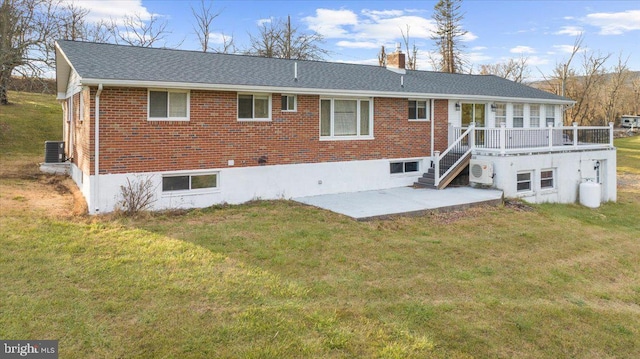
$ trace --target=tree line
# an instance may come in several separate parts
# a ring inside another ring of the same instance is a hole
[[[0,11],[0,104],[8,104],[7,89],[11,75],[37,79],[45,76],[53,67],[55,59],[54,41],[58,39],[77,40],[147,47],[180,47],[182,43],[167,43],[171,32],[167,21],[154,14],[134,14],[92,22],[88,21],[89,10],[76,4],[54,0],[3,0]],[[628,70],[626,59],[620,55],[616,66],[609,68],[604,65],[612,55],[591,52],[584,49],[582,36],[578,36],[568,60],[555,66],[551,74],[543,76],[545,81],[538,81],[530,85],[576,100],[576,105],[566,111],[566,123],[577,122],[581,125],[601,124],[616,120],[621,114],[640,113],[640,76]],[[300,26],[292,23],[289,16],[285,19],[271,18],[260,22],[254,32],[249,34],[249,45],[243,49],[236,46],[233,34],[218,33],[213,40],[214,21],[222,12],[214,10],[212,2],[201,0],[197,7],[191,7],[193,31],[202,52],[242,53],[258,56],[308,60],[322,60],[330,53],[322,47],[324,40],[320,34],[303,30]],[[526,83],[532,73],[526,57],[493,64],[484,64],[476,68],[465,59],[463,37],[468,33],[463,27],[462,0],[439,0],[434,6],[432,18],[436,28],[432,35],[434,51],[428,51],[428,62],[437,71],[456,73],[472,73],[496,75],[517,82]],[[411,44],[409,25],[400,30],[407,59],[406,68],[416,70],[418,50],[415,43]],[[385,66],[386,54],[383,46],[378,54],[380,66]]]

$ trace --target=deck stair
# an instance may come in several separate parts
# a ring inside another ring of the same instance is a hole
[[[455,164],[455,168],[447,173],[445,177],[441,177],[439,184],[435,186],[435,167],[429,168],[427,172],[423,173],[423,176],[419,178],[417,182],[414,183],[414,186],[418,187],[436,189],[444,189],[464,170],[469,163],[471,157],[471,153],[450,153],[451,157],[451,162],[449,163]],[[443,165],[440,169],[441,175],[445,174],[449,168]]]

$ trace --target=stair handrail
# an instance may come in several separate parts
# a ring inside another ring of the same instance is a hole
[[[435,165],[434,172],[434,186],[437,188],[440,182],[441,178],[445,178],[459,163],[465,159],[468,154],[472,151],[475,146],[475,123],[470,123],[469,126],[465,132],[461,134],[459,138],[454,141],[444,152],[440,153],[437,151],[434,152],[435,157],[434,161]],[[469,137],[469,147],[467,151],[450,167],[440,177],[440,161],[454,148],[466,137]],[[472,136],[468,135],[472,132]]]

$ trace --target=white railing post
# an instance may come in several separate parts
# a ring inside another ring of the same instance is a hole
[[[609,122],[609,143],[611,147],[614,147],[614,124],[613,122]]]
[[[553,125],[554,124],[550,123],[548,125],[548,145],[551,150],[553,147]]]
[[[500,124],[500,153],[504,155],[506,152],[506,123],[502,122]]]
[[[456,139],[457,135],[455,132],[455,128],[454,128],[452,123],[450,121],[448,124],[448,145],[451,145]]]
[[[476,135],[475,122],[471,122],[469,126],[470,131],[468,135],[469,137],[469,149],[473,150],[474,148],[475,150],[475,143]]]
[[[573,146],[576,147],[578,146],[578,126],[577,122],[573,122]]]
[[[434,151],[434,185],[437,187],[439,185],[440,177],[440,151]]]

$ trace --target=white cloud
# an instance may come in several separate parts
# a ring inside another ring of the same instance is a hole
[[[79,7],[90,10],[87,16],[87,21],[92,22],[97,22],[101,20],[108,20],[112,18],[117,20],[123,18],[127,15],[139,15],[142,20],[148,20],[152,15],[143,4],[141,0],[85,0],[81,1],[69,0],[62,0],[63,5],[73,4]]]
[[[224,33],[210,33],[209,36],[209,41],[213,44],[224,44],[225,42],[225,37],[228,42],[230,40],[231,36],[223,34]]]
[[[488,48],[484,46],[476,46],[469,49],[472,51],[480,51],[485,50]]]
[[[310,29],[320,34],[326,38],[339,38],[346,37],[350,33],[344,27],[358,25],[358,17],[353,11],[341,9],[342,10],[335,10],[319,8],[320,9],[316,9],[316,15],[303,18],[302,21],[306,22]]]
[[[472,64],[476,64],[480,63],[485,62],[492,59],[492,57],[483,53],[479,52],[470,52],[464,55],[467,60]]]
[[[466,34],[461,37],[461,41],[466,42],[470,42],[478,38],[479,37],[471,32],[467,32]]]
[[[588,14],[584,20],[586,23],[600,28],[599,34],[604,35],[619,35],[623,33],[636,30],[640,30],[640,10],[628,10],[623,12],[609,13],[596,13]]]
[[[581,27],[575,26],[564,26],[558,31],[554,33],[557,35],[566,35],[575,37],[583,33],[583,29]]]
[[[528,56],[526,57],[527,61],[527,65],[534,66],[546,65],[550,63],[548,58],[534,55],[535,56]]]
[[[532,47],[520,45],[510,49],[511,54],[512,53],[523,54],[529,54],[536,53],[536,52]]]
[[[401,10],[375,10],[363,9],[362,12],[365,16],[375,19],[387,18],[392,17],[398,17],[403,15],[405,13]]]
[[[265,24],[267,24],[271,23],[273,19],[271,18],[266,18],[262,19],[258,19],[256,22],[257,26],[261,27]]]
[[[574,45],[554,45],[552,46],[555,50],[556,49],[562,53],[572,53],[574,48]]]
[[[382,45],[377,43],[366,41],[338,41],[336,44],[337,46],[347,48],[348,48],[371,49],[380,47]]]
[[[572,20],[575,18],[572,16],[566,16],[562,18],[565,20]]]

